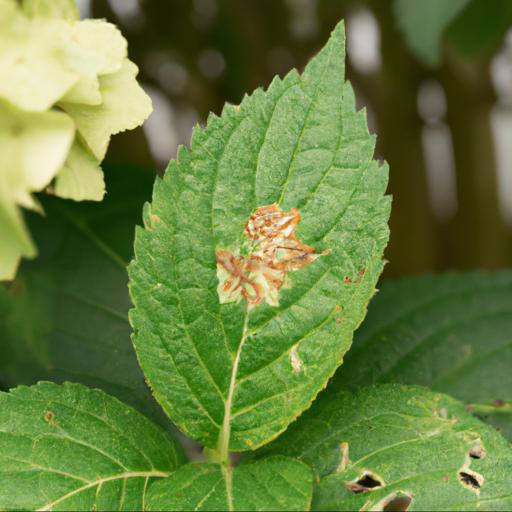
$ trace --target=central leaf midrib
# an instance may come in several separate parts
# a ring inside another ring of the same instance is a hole
[[[232,407],[234,392],[235,392],[238,369],[240,362],[243,346],[248,337],[248,329],[249,311],[246,309],[242,337],[240,341],[232,368],[229,387],[225,404],[225,410],[223,424],[222,428],[219,434],[219,447],[222,459],[225,457],[224,453],[226,445],[229,452],[231,422],[232,418]],[[310,105],[306,114],[303,125],[296,144],[287,174],[289,178],[291,167],[294,161],[310,114],[312,110],[312,106],[315,98],[311,98]],[[259,149],[258,154],[257,161],[259,161],[259,156],[263,147],[265,137],[263,137],[262,143]],[[267,131],[271,123],[273,114],[275,111],[276,102],[267,126]],[[284,192],[287,183],[287,179],[282,187],[280,197]],[[213,207],[212,209],[212,224],[213,222]],[[232,492],[227,487],[227,493]],[[314,92],[318,93],[318,86]],[[215,198],[215,189],[213,196]],[[217,179],[215,182],[216,189]],[[219,176],[217,171],[216,176]],[[227,434],[227,439],[224,438]]]
[[[288,168],[286,178],[281,187],[281,191],[279,195],[278,203],[282,201],[290,177],[293,171],[294,166],[305,131],[309,118],[314,108],[315,102],[317,101],[321,83],[331,61],[333,51],[331,46],[330,52],[325,64],[320,78],[314,90],[314,96],[306,94],[310,99],[309,106],[304,118],[303,125],[297,139]],[[244,321],[244,331],[233,363],[225,408],[225,414],[222,431],[219,434],[219,447],[223,442],[221,439],[226,431],[224,425],[228,422],[229,426],[225,427],[230,431],[232,416],[232,405],[234,393],[237,382],[237,376],[243,345],[249,336],[247,331],[249,312],[246,310]],[[271,125],[274,113],[278,102],[290,88],[286,88],[275,102],[257,155],[256,161],[258,165],[262,149],[263,148],[268,130]],[[217,186],[218,168],[218,160],[216,177],[212,197],[212,235],[215,241],[213,226],[213,205]],[[228,451],[230,439],[228,437],[227,443]],[[300,78],[298,84],[302,86],[302,81]]]

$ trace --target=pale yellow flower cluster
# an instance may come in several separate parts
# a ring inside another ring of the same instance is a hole
[[[101,200],[106,190],[100,165],[106,154],[111,135],[140,126],[152,111],[151,101],[136,81],[138,69],[127,57],[127,42],[115,26],[102,20],[80,20],[75,0],[0,0],[0,280],[13,278],[21,256],[34,257],[37,251],[24,224],[20,207],[41,210],[32,193],[50,186],[56,195],[75,200]]]

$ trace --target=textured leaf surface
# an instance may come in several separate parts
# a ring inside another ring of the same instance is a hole
[[[10,387],[19,384],[32,384],[38,380],[72,380],[100,388],[149,414],[160,409],[151,396],[145,384],[131,342],[127,313],[130,305],[127,289],[126,263],[131,258],[135,224],[140,221],[142,204],[150,196],[153,176],[138,169],[122,167],[107,169],[106,176],[110,193],[102,204],[76,204],[49,197],[41,197],[47,216],[30,215],[28,223],[41,253],[35,261],[23,263],[15,281],[8,286],[0,286],[0,371]]]
[[[450,23],[468,4],[472,0],[427,0],[394,0],[394,10],[398,27],[403,31],[407,42],[414,53],[428,63],[434,65],[439,63],[440,59],[441,39],[444,31]]]
[[[151,481],[171,473],[182,460],[176,445],[167,435],[139,413],[113,398],[99,391],[68,383],[61,386],[50,383],[41,383],[32,387],[21,387],[0,396],[0,508],[12,510],[143,510],[147,488]]]
[[[512,506],[512,451],[505,439],[493,429],[468,413],[463,404],[447,396],[421,388],[391,384],[364,388],[355,393],[328,391],[278,440],[262,450],[263,454],[272,453],[294,456],[312,466],[319,479],[314,491],[313,510],[406,510],[397,504],[408,505],[407,510],[509,510]]]
[[[232,475],[232,493],[227,494],[226,475],[217,464],[190,464],[183,466],[168,478],[152,485],[149,490],[146,502],[147,509],[156,511],[165,510],[229,510],[240,511],[285,510],[296,511],[309,510],[311,502],[313,482],[310,467],[300,462],[289,458],[279,457],[272,457],[259,462],[242,465],[234,468]]]
[[[341,370],[334,378],[332,387],[352,389],[376,382],[396,382],[423,385],[448,393],[465,402],[485,404],[485,407],[475,406],[474,410],[504,429],[507,436],[512,439],[512,412],[507,403],[512,404],[512,271],[490,273],[477,272],[420,277],[385,283],[370,305],[368,316],[356,335],[354,344]]]
[[[257,90],[237,107],[227,105],[220,118],[211,115],[206,129],[195,129],[190,150],[180,149],[178,161],[172,161],[164,179],[156,181],[152,204],[145,209],[145,227],[136,236],[136,259],[130,268],[132,298],[136,307],[130,314],[135,331],[134,343],[147,378],[163,408],[186,433],[213,448],[231,426],[231,450],[246,450],[262,444],[279,434],[309,404],[335,370],[350,345],[353,331],[362,319],[382,266],[382,253],[388,237],[389,198],[384,197],[388,170],[372,160],[375,137],[368,135],[364,112],[356,113],[352,88],[344,80],[344,29],[339,24],[325,48],[309,64],[301,77],[294,70],[283,79],[275,79],[267,91]],[[277,203],[285,211],[297,207],[302,215],[296,237],[319,252],[332,250],[303,269],[290,273],[291,287],[281,290],[279,306],[258,305],[247,318],[247,338],[242,347],[246,303],[220,305],[217,293],[216,250],[238,245],[248,219],[257,207]]]

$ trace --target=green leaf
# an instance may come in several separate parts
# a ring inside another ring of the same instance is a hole
[[[63,113],[54,111],[37,113],[27,113],[0,101],[0,178],[0,206],[1,212],[0,237],[2,249],[0,260],[0,280],[13,279],[20,256],[33,257],[36,252],[24,225],[18,205],[34,209],[40,209],[32,196],[32,192],[40,190],[50,182],[63,164],[72,142],[74,134],[74,127],[70,117]]]
[[[78,130],[97,159],[102,160],[106,153],[111,136],[122,131],[133,129],[142,124],[152,111],[151,100],[136,81],[138,70],[137,66],[127,59],[123,60],[122,66],[118,71],[108,74],[99,77],[100,90],[102,101],[101,105],[93,105],[73,103],[62,102],[61,106],[74,120]]]
[[[468,413],[465,405],[448,396],[417,387],[407,387],[393,384],[363,388],[356,393],[327,391],[280,439],[262,450],[262,454],[280,454],[296,457],[312,466],[318,477],[313,500],[313,510],[509,510],[512,506],[512,451],[505,439],[493,429]]]
[[[360,323],[383,265],[382,254],[388,238],[389,198],[384,196],[387,180],[387,168],[372,160],[375,138],[368,134],[364,112],[356,112],[352,88],[344,79],[344,29],[340,23],[323,50],[309,63],[301,77],[294,70],[283,79],[276,78],[267,91],[257,90],[237,107],[226,105],[221,117],[211,116],[205,129],[195,128],[190,151],[181,147],[177,161],[172,161],[163,180],[156,180],[152,204],[147,206],[144,217],[146,229],[136,232],[136,259],[130,267],[131,293],[136,308],[129,315],[134,328],[134,342],[143,371],[162,407],[186,433],[209,447],[242,451],[255,448],[276,436],[308,406],[336,369],[351,344],[353,331]],[[239,247],[248,218],[259,207],[276,203],[285,211],[298,207],[301,217],[297,237],[318,252],[331,251],[304,268],[289,274],[289,286],[281,289],[277,308],[262,303],[247,313],[246,302],[219,304],[216,250]]]
[[[64,166],[59,172],[56,178],[55,187],[55,194],[60,197],[72,199],[77,201],[86,200],[102,201],[105,193],[105,184],[102,170],[100,167],[100,163],[83,144],[79,138],[76,138],[71,148]]]
[[[489,55],[496,51],[503,42],[504,36],[512,24],[512,3],[508,0],[494,0],[490,2],[486,0],[472,0],[468,6],[454,21],[447,30],[447,36],[451,42],[461,54],[469,58],[485,54]]]
[[[183,460],[175,442],[164,432],[139,413],[115,399],[97,390],[92,390],[80,385],[67,383],[61,386],[50,383],[42,383],[32,387],[20,387],[8,393],[0,393],[0,509],[7,510],[143,510],[147,489],[151,482],[169,475]]]
[[[74,21],[79,19],[79,11],[77,5],[76,0],[22,0],[22,9],[27,16],[34,17],[43,17],[63,19]]]
[[[242,465],[225,471],[218,464],[190,464],[183,466],[168,478],[152,485],[149,490],[146,501],[147,510],[153,511],[168,510],[217,510],[285,511],[309,510],[311,502],[313,482],[310,468],[301,462],[289,458],[273,457],[255,463]]]
[[[443,32],[448,26],[468,4],[470,0],[395,0],[393,7],[398,27],[403,31],[407,42],[411,50],[428,64],[435,65],[440,63],[441,43]]]
[[[131,258],[135,224],[140,221],[141,205],[150,197],[153,175],[135,168],[119,167],[106,169],[107,184],[110,192],[101,204],[69,203],[57,198],[40,197],[46,212],[46,218],[32,214],[27,220],[41,252],[36,260],[22,264],[16,279],[8,286],[0,286],[0,371],[10,387],[20,383],[31,384],[39,380],[72,380],[100,388],[160,420],[165,417],[147,389],[130,340],[130,328],[127,315],[130,304],[127,288],[126,262]],[[0,238],[5,232],[0,229]]]
[[[493,423],[505,429],[508,436],[512,439],[512,415],[505,403],[512,402],[512,282],[512,271],[494,272],[472,272],[411,278],[385,284],[370,305],[368,316],[355,338],[354,346],[347,357],[342,369],[335,377],[332,386],[352,389],[376,382],[396,382],[423,385],[451,394],[462,401],[486,405],[486,407],[475,406],[475,412],[481,412]]]

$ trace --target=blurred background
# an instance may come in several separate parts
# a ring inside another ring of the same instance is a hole
[[[203,123],[210,111],[220,114],[224,102],[238,104],[245,93],[269,84],[275,74],[283,75],[293,67],[301,69],[323,44],[337,21],[345,18],[348,41],[347,75],[355,87],[359,108],[366,107],[371,131],[378,133],[377,157],[389,161],[391,172],[389,192],[394,195],[390,243],[386,255],[389,262],[384,276],[390,277],[456,268],[494,268],[512,265],[512,38],[512,2],[508,0],[433,0],[429,2],[376,0],[79,0],[82,17],[101,17],[119,25],[129,44],[130,56],[141,68],[140,80],[154,101],[154,112],[143,129],[115,137],[106,162],[136,164],[161,173],[179,144],[188,144],[193,124]]]

